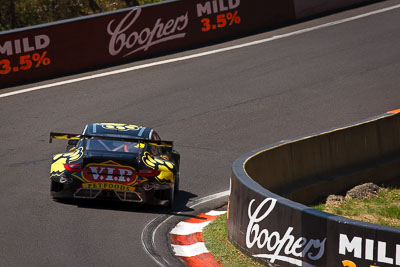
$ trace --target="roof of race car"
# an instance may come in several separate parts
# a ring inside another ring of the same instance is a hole
[[[116,123],[94,123],[86,125],[86,126],[83,132],[83,135],[114,136],[123,136],[136,137],[145,139],[149,139],[153,129],[144,126],[128,124]]]

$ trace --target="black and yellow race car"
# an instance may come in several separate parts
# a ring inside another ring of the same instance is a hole
[[[169,141],[163,141],[152,128],[130,124],[112,123],[93,123],[85,126],[82,134],[50,133],[50,142],[54,139],[68,139],[67,152],[54,155],[52,161],[50,173],[51,187],[51,196],[55,199],[69,198],[84,199],[109,199],[132,202],[139,202],[156,205],[172,206],[174,199],[174,195],[179,189],[179,170],[180,156],[178,152],[173,149],[173,143]]]

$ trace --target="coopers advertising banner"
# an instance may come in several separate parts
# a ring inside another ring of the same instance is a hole
[[[264,263],[268,266],[298,266],[319,267],[323,266],[346,267],[371,267],[400,266],[400,233],[398,229],[360,222],[356,223],[348,219],[319,211],[287,200],[275,194],[260,194],[258,190],[252,190],[233,176],[232,181],[227,226],[228,234],[231,240],[243,251],[248,255]]]
[[[292,1],[287,0],[273,1],[257,0],[249,1],[238,0],[182,1],[168,1],[157,4],[134,8],[50,24],[11,31],[0,32],[0,87],[4,87],[14,83],[24,82],[63,74],[76,72],[102,66],[124,62],[220,40],[266,27],[295,20],[294,10]]]

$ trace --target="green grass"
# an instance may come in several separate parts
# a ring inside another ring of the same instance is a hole
[[[362,199],[364,200],[350,199],[346,199],[340,206],[327,206],[324,204],[319,204],[312,207],[332,214],[333,214],[361,221],[393,227],[400,228],[400,189],[389,188],[384,192],[379,193],[377,197]]]
[[[226,230],[226,222],[227,218],[226,214],[220,216],[206,227],[203,231],[202,235],[206,246],[209,251],[222,266],[237,267],[259,267],[264,265],[254,261],[249,257],[245,255],[238,249],[228,240],[228,236]]]

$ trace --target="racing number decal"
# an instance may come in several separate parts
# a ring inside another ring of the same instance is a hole
[[[135,125],[119,124],[103,123],[99,124],[105,129],[110,130],[127,131],[137,131],[141,129],[143,127]]]

